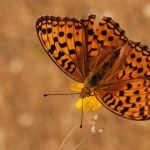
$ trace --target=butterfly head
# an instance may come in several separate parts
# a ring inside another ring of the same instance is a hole
[[[91,90],[91,89],[87,87],[83,87],[81,90],[80,98],[81,97],[82,98],[91,96],[92,91]]]

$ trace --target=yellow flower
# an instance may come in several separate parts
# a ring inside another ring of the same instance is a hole
[[[96,98],[94,95],[94,93],[92,93],[92,96],[86,97],[82,99],[83,98],[79,98],[76,103],[76,105],[75,103],[77,109],[78,109],[82,108],[82,102],[83,100],[83,112],[88,112],[90,110],[96,111],[97,110],[100,108],[101,104]],[[73,83],[70,85],[70,89],[74,91],[80,91],[81,93],[81,90],[83,87],[84,86],[83,83]]]

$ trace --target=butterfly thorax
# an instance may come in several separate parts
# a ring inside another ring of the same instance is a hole
[[[97,73],[94,74],[88,77],[84,84],[84,87],[82,88],[80,97],[82,98],[91,96],[91,94],[93,91],[97,86],[99,82],[97,82],[101,79],[102,75],[103,74],[101,74],[97,72]]]
[[[82,88],[80,97],[82,98],[86,97],[91,96],[91,94],[94,90],[97,86],[98,87],[101,81],[104,80],[104,79],[107,74],[105,72],[109,69],[110,69],[109,63],[108,61],[106,66],[105,63],[102,67],[101,65],[101,68],[95,70],[95,72],[90,74],[89,75],[85,81],[83,89]]]

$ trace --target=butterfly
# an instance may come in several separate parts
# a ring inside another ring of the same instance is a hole
[[[108,17],[103,17],[95,31],[93,27],[96,16],[91,14],[87,19],[83,19],[79,20],[74,18],[64,17],[65,18],[50,16],[42,16],[37,19],[36,26],[38,37],[44,49],[47,54],[60,69],[71,78],[76,81],[85,84],[81,91],[80,97],[82,98],[91,96],[93,92],[99,102],[108,109],[114,113],[129,119],[136,120],[146,120],[150,119],[150,50],[147,46],[143,45],[139,42],[135,42],[128,39],[123,29],[121,29],[119,24],[115,22],[112,18]]]

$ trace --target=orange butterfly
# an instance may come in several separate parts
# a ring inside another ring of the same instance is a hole
[[[129,119],[140,120],[146,120],[150,119],[150,49],[138,42],[134,42],[128,39],[124,31],[120,28],[119,24],[109,17],[103,17],[99,24],[98,28],[94,32],[93,27],[94,21],[96,17],[95,15],[90,15],[88,19],[81,19],[80,21],[74,18],[70,18],[66,17],[64,18],[49,16],[43,16],[38,19],[36,23],[36,27],[39,39],[47,54],[63,72],[73,79],[81,83],[84,83],[84,87],[82,88],[80,98],[89,97],[93,91],[94,94],[101,104],[113,112]]]

